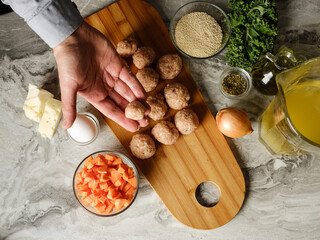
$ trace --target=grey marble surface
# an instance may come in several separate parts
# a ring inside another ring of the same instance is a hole
[[[95,142],[85,147],[79,147],[69,140],[65,131],[60,126],[52,141],[41,138],[37,132],[37,124],[32,122],[25,117],[22,108],[27,92],[27,87],[29,83],[41,86],[59,97],[60,93],[57,75],[57,69],[52,52],[28,27],[15,13],[0,16],[0,181],[0,239],[132,239],[320,239],[320,154],[315,154],[292,157],[271,156],[257,140],[257,119],[272,99],[262,96],[253,89],[247,98],[240,101],[229,101],[219,93],[217,86],[219,75],[227,65],[224,53],[213,59],[203,61],[185,60],[213,114],[219,109],[229,106],[239,106],[249,113],[255,132],[251,135],[235,140],[227,139],[245,175],[247,193],[245,201],[239,213],[232,221],[217,229],[207,231],[195,230],[182,225],[169,212],[146,180],[142,176],[139,193],[136,200],[129,210],[118,216],[111,218],[99,218],[86,212],[78,203],[73,195],[72,186],[72,179],[75,168],[83,157],[99,149],[108,149],[124,152],[120,144],[93,107],[82,99],[78,99],[78,111],[90,111],[100,118],[101,133]],[[290,46],[302,49],[308,57],[320,56],[320,0],[287,0],[276,3],[279,14],[279,29],[278,44],[286,43]],[[167,24],[177,8],[188,1],[148,0],[158,10]],[[77,5],[83,16],[87,16],[111,3],[105,0],[77,0]],[[214,2],[227,10],[227,1],[219,0]]]

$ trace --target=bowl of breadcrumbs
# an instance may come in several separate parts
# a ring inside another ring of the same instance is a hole
[[[227,45],[231,34],[231,28],[229,18],[223,10],[214,4],[207,2],[196,1],[188,3],[179,8],[170,22],[170,36],[176,48],[185,56],[198,59],[205,59],[213,57],[219,54]]]

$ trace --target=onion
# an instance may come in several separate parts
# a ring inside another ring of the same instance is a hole
[[[218,129],[226,136],[230,137],[231,138],[239,138],[252,133],[253,131],[250,120],[249,119],[247,115],[243,110],[233,107],[228,107],[230,108],[226,108],[219,110],[216,116],[216,121]]]

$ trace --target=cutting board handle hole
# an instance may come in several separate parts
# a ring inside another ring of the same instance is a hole
[[[200,205],[204,206],[205,207],[212,207],[216,205],[219,202],[220,198],[220,190],[218,186],[214,183],[210,181],[208,181],[200,183],[196,189],[195,194],[196,198]]]

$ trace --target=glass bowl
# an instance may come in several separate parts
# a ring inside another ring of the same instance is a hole
[[[252,83],[251,78],[248,72],[245,70],[241,68],[235,67],[229,67],[225,69],[220,76],[219,83],[219,88],[222,94],[226,97],[230,99],[239,99],[244,97],[248,95],[248,94],[251,89]],[[231,74],[237,74],[243,77],[246,83],[246,87],[244,92],[242,94],[236,95],[232,95],[225,92],[222,86],[223,81],[226,76],[230,75]]]
[[[220,8],[214,4],[208,2],[198,1],[194,1],[196,2],[191,2],[184,5],[178,9],[171,20],[169,30],[171,39],[174,45],[179,52],[185,56],[196,59],[206,59],[211,58],[219,54],[227,45],[229,41],[231,34],[231,27],[229,19],[225,12]],[[175,32],[176,26],[178,22],[181,18],[187,14],[191,13],[194,12],[204,12],[213,17],[217,21],[221,28],[223,36],[221,46],[214,54],[207,57],[198,57],[192,56],[186,53],[180,49],[176,42],[175,37]]]
[[[84,142],[78,141],[71,136],[68,130],[67,131],[68,136],[71,140],[77,144],[82,146],[90,144],[96,139],[100,131],[100,125],[98,119],[92,114],[88,112],[81,112],[83,113],[78,113],[85,116],[90,120],[91,120],[94,125],[95,130],[95,134],[93,138],[86,142]],[[81,129],[78,129],[78,132],[82,130]],[[79,124],[78,127],[79,128]]]
[[[107,217],[118,215],[126,210],[131,206],[135,199],[138,192],[139,186],[139,174],[137,169],[133,162],[126,156],[125,155],[118,152],[103,150],[105,151],[98,151],[91,154],[83,159],[78,166],[75,171],[73,178],[73,188],[74,194],[76,198],[82,207],[83,207],[89,212],[98,216]],[[125,207],[122,208],[118,211],[113,210],[112,212],[104,214],[98,213],[93,207],[89,205],[89,206],[85,205],[81,197],[83,197],[77,194],[78,190],[76,189],[76,185],[78,182],[76,178],[76,174],[82,170],[80,169],[84,167],[84,162],[87,158],[91,156],[94,158],[98,156],[98,154],[105,155],[105,154],[109,154],[114,155],[121,158],[122,162],[133,168],[134,175],[136,178],[137,182],[137,186],[135,192],[133,193],[133,197],[129,204]]]

